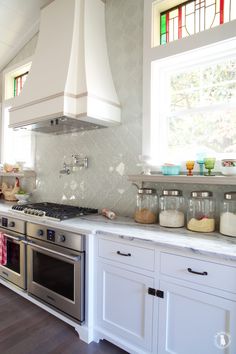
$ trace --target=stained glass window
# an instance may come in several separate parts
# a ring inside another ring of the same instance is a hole
[[[160,44],[165,44],[172,41],[186,37],[236,19],[236,0],[189,0],[160,14]]]
[[[22,89],[27,77],[28,73],[28,71],[14,78],[14,97],[19,95]]]

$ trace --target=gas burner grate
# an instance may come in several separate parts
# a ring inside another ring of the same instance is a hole
[[[43,217],[51,218],[57,220],[65,220],[71,218],[98,213],[98,210],[93,208],[81,207],[74,206],[54,203],[46,202],[41,203],[34,203],[22,205],[16,205],[12,206],[12,210],[26,214],[40,217],[45,218]]]

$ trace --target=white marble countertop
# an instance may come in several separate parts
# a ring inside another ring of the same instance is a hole
[[[12,203],[0,202],[0,209],[1,215],[12,216],[29,221],[54,227],[74,232],[88,234],[104,234],[109,236],[115,235],[140,239],[149,242],[153,242],[161,246],[189,250],[193,253],[216,257],[219,259],[225,260],[236,261],[236,238],[228,237],[222,235],[218,233],[211,233],[205,234],[188,231],[184,228],[174,229],[160,227],[158,224],[150,225],[143,225],[135,223],[131,218],[119,217],[112,221],[100,215],[94,215],[75,218],[62,221],[41,220],[37,217],[24,215],[14,212],[10,210]]]

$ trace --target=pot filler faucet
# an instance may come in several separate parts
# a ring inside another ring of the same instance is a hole
[[[64,174],[68,175],[73,171],[74,167],[87,168],[88,166],[88,158],[86,157],[82,157],[81,155],[77,154],[73,155],[72,154],[72,159],[73,159],[71,163],[68,163],[64,162],[63,165],[63,169],[59,171],[60,174]]]

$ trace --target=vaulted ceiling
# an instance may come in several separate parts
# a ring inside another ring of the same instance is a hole
[[[38,31],[39,25],[40,12],[40,8],[51,0],[0,0],[0,72],[8,63],[18,52],[33,36]]]

